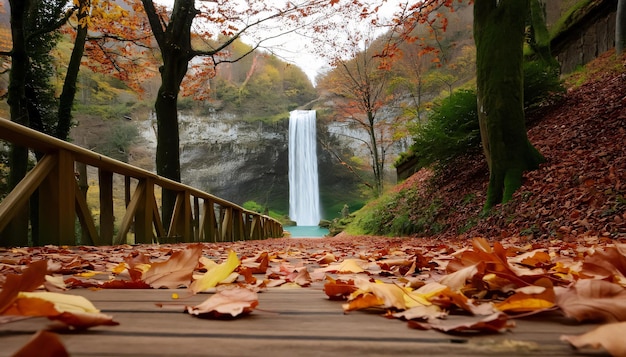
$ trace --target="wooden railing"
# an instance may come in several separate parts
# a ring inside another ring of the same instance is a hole
[[[10,228],[18,221],[25,221],[25,214],[30,218],[31,234],[38,231],[38,237],[30,237],[38,244],[76,245],[78,241],[85,245],[106,245],[126,243],[183,242],[211,242],[260,239],[283,236],[283,228],[279,222],[267,216],[247,210],[237,205],[199,190],[159,176],[150,172],[96,153],[25,127],[0,117],[0,139],[19,146],[26,147],[42,156],[16,187],[0,202],[0,246],[6,246],[15,241],[26,241],[27,237],[14,237],[16,230]],[[94,173],[97,169],[97,183],[99,190],[98,225],[83,193],[78,186],[76,167],[79,163],[86,164]],[[165,188],[178,194],[168,231],[164,229],[160,216],[160,206],[155,193]],[[124,212],[114,212],[114,187],[123,186],[125,199]],[[28,205],[35,196],[39,207],[37,214],[29,214]],[[122,217],[119,224],[115,225],[115,215]]]

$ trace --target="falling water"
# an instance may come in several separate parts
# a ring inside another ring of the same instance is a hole
[[[320,211],[316,143],[316,111],[295,110],[290,112],[288,152],[289,156],[289,217],[300,226],[318,226],[320,219]]]

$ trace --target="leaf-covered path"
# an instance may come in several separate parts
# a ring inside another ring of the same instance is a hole
[[[271,289],[259,295],[259,310],[244,318],[235,320],[205,320],[192,318],[179,310],[158,308],[155,303],[172,302],[170,290],[103,290],[99,291],[81,290],[71,292],[87,297],[105,313],[113,315],[120,325],[113,328],[103,327],[95,328],[87,333],[62,334],[61,339],[71,356],[316,356],[394,356],[405,355],[472,356],[533,355],[570,356],[573,350],[558,339],[561,334],[578,334],[587,330],[589,326],[562,324],[556,316],[552,319],[530,319],[519,321],[514,333],[477,336],[447,335],[432,331],[413,330],[396,320],[382,318],[375,312],[342,314],[341,302],[328,300],[319,286],[306,289]],[[1,356],[9,356],[28,341],[29,337],[48,323],[40,318],[1,325]],[[206,296],[202,293],[185,302],[193,304],[201,302]],[[182,295],[184,291],[174,290]]]
[[[0,356],[10,356],[23,346],[50,346],[53,340],[73,356],[100,355],[233,355],[311,356],[328,354],[381,356],[420,352],[444,355],[556,355],[624,353],[622,337],[626,316],[626,246],[619,241],[590,236],[573,242],[559,240],[541,241],[513,238],[495,242],[480,238],[460,241],[432,239],[340,236],[320,239],[279,239],[230,243],[86,247],[56,247],[0,249]],[[57,334],[45,334],[45,339],[29,343],[30,337],[50,324],[46,317],[55,321]],[[606,330],[597,335],[582,335],[600,325]],[[590,349],[593,345],[603,346],[607,349]],[[571,344],[582,347],[576,351]]]

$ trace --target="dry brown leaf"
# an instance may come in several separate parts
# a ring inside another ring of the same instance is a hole
[[[555,287],[556,299],[556,305],[564,312],[566,316],[574,318],[579,321],[600,321],[613,322],[626,321],[626,289],[619,285],[602,280],[585,279],[577,281],[573,286],[567,288]]]
[[[186,287],[191,283],[193,271],[198,264],[199,259],[202,255],[202,245],[198,244],[186,246],[186,249],[174,252],[167,261],[154,263],[151,264],[149,269],[142,275],[142,280],[154,288],[172,288]]]
[[[421,322],[413,320],[409,320],[409,327],[424,330],[434,329],[442,332],[469,333],[492,332],[503,332],[515,326],[514,322],[510,321],[506,315],[502,313],[495,313],[488,316],[482,316],[464,317],[447,320],[435,319],[437,320],[430,320],[427,322]]]
[[[582,335],[562,335],[560,339],[569,343],[576,348],[582,348],[589,346],[597,349],[601,347],[603,348],[613,356],[626,356],[626,345],[624,342],[624,332],[626,329],[626,322],[621,322],[602,325],[593,330]]]
[[[256,292],[245,288],[237,287],[220,291],[210,297],[202,303],[193,307],[187,307],[187,312],[195,316],[209,318],[236,317],[250,313],[258,304],[258,296]]]

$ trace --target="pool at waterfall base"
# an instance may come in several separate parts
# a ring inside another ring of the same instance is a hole
[[[329,233],[329,229],[316,226],[283,226],[284,230],[290,233],[291,238],[321,238],[325,236]]]

